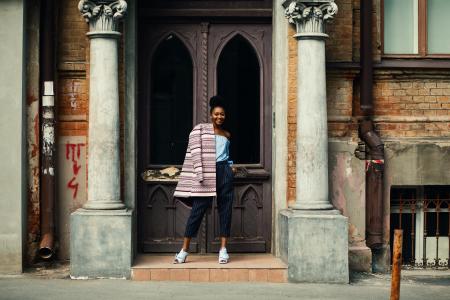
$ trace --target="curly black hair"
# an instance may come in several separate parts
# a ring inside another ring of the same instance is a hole
[[[210,106],[210,113],[212,113],[213,109],[216,107],[220,107],[226,110],[225,105],[225,101],[223,97],[219,95],[214,95],[216,96],[211,97],[209,102]]]

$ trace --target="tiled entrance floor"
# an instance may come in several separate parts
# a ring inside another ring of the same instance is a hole
[[[218,259],[217,255],[189,255],[185,264],[172,264],[174,255],[139,255],[136,259],[132,268],[132,280],[149,281],[189,281],[206,282],[247,281],[270,282],[287,282],[287,265],[278,258],[270,254],[230,254],[229,264],[218,264]]]

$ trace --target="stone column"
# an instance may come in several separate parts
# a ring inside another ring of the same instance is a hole
[[[325,22],[333,18],[338,10],[337,5],[332,1],[285,1],[286,13],[289,22],[296,25],[296,33],[294,37],[298,42],[298,67],[297,116],[297,132],[296,141],[297,145],[296,182],[296,201],[292,208],[297,209],[333,209],[329,200],[328,177],[328,140],[327,119],[326,86],[325,40],[328,36],[325,32]]]
[[[120,198],[119,117],[118,70],[118,50],[117,39],[121,36],[117,29],[118,21],[122,18],[127,9],[126,1],[86,0],[80,0],[79,9],[83,16],[89,24],[89,30],[87,34],[90,40],[90,76],[89,115],[88,200],[84,207],[71,214],[70,229],[70,272],[72,278],[129,278],[131,273],[131,267],[133,255],[132,220],[133,213],[131,209],[127,209]]]
[[[328,143],[327,120],[326,88],[325,41],[327,37],[325,33],[325,23],[337,13],[338,8],[333,0],[284,0],[283,4],[288,21],[296,26],[296,33],[294,37],[298,42],[297,115],[297,122],[296,201],[289,209],[280,212],[280,250],[281,258],[288,263],[288,280],[295,282],[311,282],[344,283],[349,281],[348,258],[348,223],[347,218],[341,215],[339,211],[334,209],[329,200],[328,185]]]
[[[86,209],[121,209],[125,207],[120,197],[119,118],[118,60],[118,49],[117,40],[121,35],[117,30],[118,21],[123,18],[128,4],[124,1],[83,0],[78,3],[78,8],[89,25],[89,31],[87,35],[90,40],[90,79],[89,98],[88,179],[88,200],[84,207]]]

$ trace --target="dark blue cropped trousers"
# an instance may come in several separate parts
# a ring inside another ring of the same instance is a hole
[[[216,200],[219,215],[220,231],[219,237],[229,237],[230,235],[233,198],[233,173],[227,161],[216,163],[216,188],[217,196]],[[207,210],[212,204],[213,197],[192,197],[192,210],[187,222],[185,233],[185,237],[196,237],[204,215]]]

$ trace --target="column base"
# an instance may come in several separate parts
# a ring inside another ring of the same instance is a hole
[[[328,201],[319,202],[313,201],[315,202],[305,202],[295,203],[291,206],[289,207],[295,210],[333,210],[334,208],[330,202]]]
[[[70,258],[70,274],[72,278],[130,278],[131,273],[132,255],[132,211],[128,210],[91,210],[79,209],[71,214]]]
[[[83,205],[83,208],[87,210],[121,210],[125,209],[125,205],[122,201],[118,200],[120,201],[89,201]]]
[[[366,246],[350,246],[349,249],[349,268],[351,271],[360,272],[366,272],[371,273],[372,271],[372,253],[371,249]]]
[[[372,271],[376,273],[389,273],[391,268],[390,263],[390,245],[388,244],[384,244],[379,247],[375,248],[372,248]]]
[[[307,211],[288,209],[280,212],[279,224],[280,228],[280,251],[281,257],[288,265],[288,281],[293,282],[336,283],[349,283],[348,244],[348,219],[335,210],[321,211]]]

